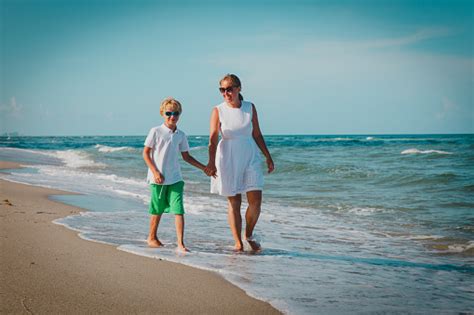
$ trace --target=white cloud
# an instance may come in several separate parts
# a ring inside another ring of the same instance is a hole
[[[392,37],[364,40],[358,40],[354,41],[348,40],[330,40],[326,41],[309,39],[301,48],[308,53],[348,53],[361,52],[385,48],[400,48],[421,42],[427,40],[449,36],[455,34],[455,30],[451,28],[441,27],[436,28],[426,28],[417,30],[416,32],[399,37]]]
[[[44,116],[44,118],[50,118],[52,116],[50,110],[42,104],[39,104],[39,106],[40,114]]]
[[[23,105],[21,104],[17,104],[15,96],[10,99],[10,103],[5,105],[0,105],[0,112],[5,113],[10,116],[15,117],[20,117],[23,111]]]
[[[362,123],[345,122],[353,128],[365,124],[368,130],[374,129],[396,131],[409,130],[413,131],[430,130],[429,123],[436,128],[434,119],[448,119],[448,124],[465,124],[460,115],[469,104],[469,95],[470,91],[466,88],[472,80],[472,71],[474,64],[473,56],[463,56],[399,49],[400,47],[438,36],[446,36],[450,30],[446,29],[430,30],[426,29],[401,37],[368,41],[336,41],[328,42],[311,39],[300,45],[286,45],[280,49],[250,49],[243,53],[239,52],[209,56],[208,62],[222,69],[235,69],[243,81],[243,95],[262,105],[272,110],[273,119],[284,117],[287,104],[308,112],[309,116],[321,115],[327,117],[354,117]],[[391,121],[394,116],[403,119],[407,115],[411,118],[402,124],[387,124],[379,128],[376,120],[367,117],[379,117],[379,121]],[[424,127],[419,127],[418,121],[426,122]],[[353,112],[356,105],[359,112]],[[450,98],[460,103],[455,104]]]
[[[446,81],[450,84],[470,76],[474,67],[474,59],[470,57],[442,55],[399,50],[378,50],[373,47],[385,47],[404,44],[432,36],[441,35],[441,31],[436,32],[420,31],[414,34],[401,38],[368,42],[335,42],[311,41],[304,45],[288,47],[281,50],[240,52],[233,55],[213,55],[206,61],[220,68],[229,69],[239,69],[238,73],[244,77],[246,85],[270,89],[274,91],[281,88],[285,90],[291,89],[294,85],[287,82],[296,82],[300,85],[310,82],[319,84],[340,83],[360,85],[372,83],[388,85],[392,84],[394,90],[399,89],[411,84],[415,86],[442,86]],[[412,90],[412,85],[407,87]]]
[[[443,120],[450,114],[459,110],[459,108],[454,102],[447,98],[444,98],[442,101],[442,109],[435,115],[437,119],[442,120]]]
[[[304,73],[323,73],[332,77],[343,74],[347,76],[365,69],[381,70],[385,68],[391,71],[397,71],[401,62],[414,64],[418,69],[420,64],[451,65],[461,65],[465,69],[472,69],[474,65],[474,59],[467,57],[462,57],[405,51],[396,49],[426,40],[448,36],[455,33],[455,29],[443,27],[420,29],[413,33],[400,37],[384,38],[368,40],[351,41],[339,40],[329,41],[310,38],[303,40],[299,37],[292,38],[290,34],[282,34],[278,35],[268,34],[254,37],[259,41],[261,40],[275,44],[280,41],[285,43],[281,50],[276,49],[271,51],[263,50],[255,50],[243,53],[239,51],[235,56],[211,55],[207,62],[219,67],[243,69],[250,73],[256,72],[270,74],[279,73],[284,74],[295,73],[297,77]],[[387,48],[386,50],[380,51],[381,48]]]
[[[427,28],[425,29],[421,29],[414,33],[402,37],[382,39],[364,42],[363,41],[362,45],[368,48],[374,48],[397,47],[406,46],[412,44],[420,42],[425,40],[442,37],[448,36],[454,34],[454,30],[449,28]]]
[[[112,121],[116,120],[117,115],[116,114],[116,113],[109,111],[110,112],[106,112],[105,115],[105,119],[108,121]]]

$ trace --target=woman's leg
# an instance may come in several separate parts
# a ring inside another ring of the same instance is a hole
[[[228,220],[231,230],[235,243],[235,249],[239,251],[243,251],[243,245],[241,237],[242,224],[242,220],[240,212],[241,202],[242,198],[241,194],[237,194],[236,196],[228,197]]]
[[[251,240],[253,232],[255,226],[258,220],[261,211],[262,195],[262,191],[248,191],[247,194],[247,198],[249,206],[248,206],[245,217],[246,219],[246,225],[245,238],[253,250],[257,250],[261,248],[257,241]]]

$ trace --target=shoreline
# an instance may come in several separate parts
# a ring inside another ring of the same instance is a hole
[[[163,260],[152,259],[132,254],[119,250],[114,246],[85,240],[79,237],[77,232],[52,222],[57,219],[86,210],[49,199],[51,195],[69,195],[74,193],[12,182],[0,179],[0,222],[1,226],[0,233],[2,255],[0,279],[1,313],[195,313],[218,314],[224,313],[281,314],[268,303],[249,297],[245,291],[232,284],[217,273]],[[0,161],[0,169],[8,169],[20,167],[18,163]]]

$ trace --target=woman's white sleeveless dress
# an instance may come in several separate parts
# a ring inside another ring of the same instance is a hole
[[[218,144],[217,148],[216,157],[217,178],[211,177],[211,193],[216,193],[225,196],[232,196],[250,191],[258,190],[262,190],[263,186],[263,182],[262,161],[259,150],[252,136],[253,127],[252,122],[252,103],[242,100],[240,108],[233,108],[225,102],[216,107],[219,114],[221,139]]]

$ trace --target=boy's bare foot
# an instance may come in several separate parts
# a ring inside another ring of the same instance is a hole
[[[246,240],[250,246],[252,250],[257,251],[261,249],[261,245],[255,240],[253,236],[249,236],[251,237],[247,237]]]
[[[163,244],[157,239],[149,239],[148,237],[147,242],[148,246],[152,248],[157,248],[163,246]]]

